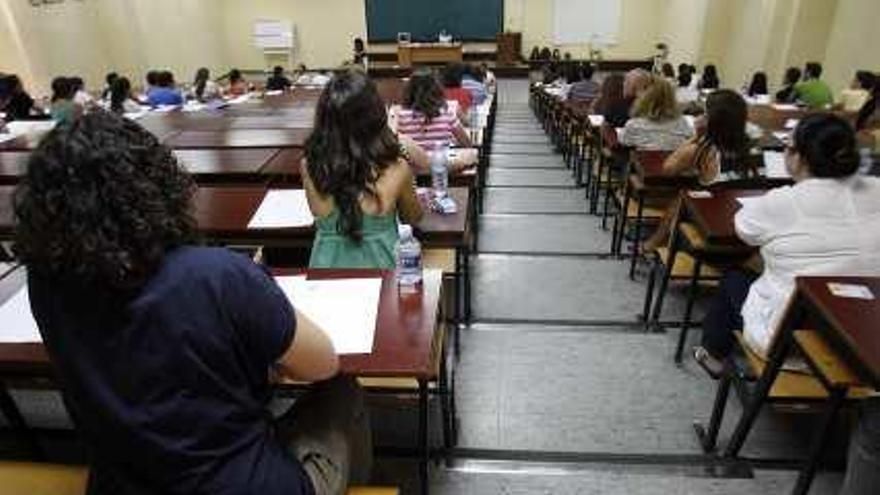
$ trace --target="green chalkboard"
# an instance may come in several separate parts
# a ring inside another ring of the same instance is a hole
[[[410,32],[413,41],[435,41],[439,32],[444,29],[457,40],[473,41],[484,40],[494,40],[496,35],[503,31],[503,0],[365,0],[368,34],[369,41],[396,41],[399,32]]]

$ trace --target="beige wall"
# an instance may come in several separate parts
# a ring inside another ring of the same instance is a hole
[[[352,37],[366,35],[364,0],[105,0],[71,1],[35,9],[23,0],[0,0],[0,70],[20,73],[31,88],[43,93],[52,77],[59,74],[82,74],[93,88],[99,86],[104,73],[112,69],[139,77],[149,68],[170,68],[183,80],[188,80],[197,67],[206,66],[218,73],[234,66],[251,69],[263,68],[285,60],[267,59],[251,40],[253,21],[262,18],[291,20],[297,28],[294,62],[323,67],[336,65],[350,55]],[[880,0],[623,0],[619,43],[605,49],[605,58],[648,58],[659,40],[670,45],[672,63],[718,64],[724,84],[740,88],[755,70],[764,69],[775,85],[786,66],[814,59],[826,63],[828,79],[837,91],[848,82],[855,68],[880,69],[880,51],[866,48],[866,42],[875,38],[876,21],[880,16]],[[505,29],[522,32],[525,52],[535,45],[553,47],[553,0],[505,0]],[[589,46],[582,44],[557,46],[577,57],[586,57]]]

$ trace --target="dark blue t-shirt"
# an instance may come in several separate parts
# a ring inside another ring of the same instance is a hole
[[[29,291],[33,313],[60,379],[71,415],[96,457],[94,466],[113,492],[134,492],[133,486],[161,493],[262,494],[311,494],[313,490],[303,469],[276,439],[266,405],[269,395],[268,370],[292,343],[296,320],[291,305],[269,275],[247,258],[221,248],[181,247],[167,254],[154,276],[133,296],[105,295],[79,286],[65,286],[32,273],[29,277]]]

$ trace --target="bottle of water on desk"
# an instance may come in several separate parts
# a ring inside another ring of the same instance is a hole
[[[870,175],[873,168],[873,160],[870,148],[864,147],[859,150],[860,160],[859,173],[863,175]]]
[[[397,247],[397,277],[399,289],[407,291],[415,290],[422,280],[422,268],[421,245],[414,237],[411,225],[402,224],[398,226],[399,239]]]
[[[435,198],[439,199],[444,198],[448,195],[448,168],[447,164],[449,155],[448,143],[437,142],[430,156],[430,167],[432,179],[432,186]]]
[[[480,109],[480,105],[473,103],[469,111],[469,122],[470,138],[473,145],[478,147],[479,143],[479,136],[481,128],[480,122],[481,120]]]

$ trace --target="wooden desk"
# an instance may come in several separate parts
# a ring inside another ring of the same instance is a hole
[[[696,197],[689,192],[682,192],[683,203],[687,213],[690,218],[709,244],[734,247],[747,247],[738,237],[735,230],[734,217],[741,206],[737,198],[761,196],[766,193],[766,189],[756,190],[717,190],[712,192],[710,197]]]
[[[232,148],[261,148],[270,147],[281,148],[302,147],[310,133],[312,129],[230,129],[222,131],[182,131],[172,135],[165,140],[165,144],[176,149]]]
[[[768,351],[769,359],[760,377],[725,450],[724,457],[730,459],[737,457],[787,357],[795,346],[794,331],[801,329],[806,321],[814,322],[825,341],[830,344],[850,369],[854,370],[865,383],[876,388],[880,387],[880,336],[876,333],[880,315],[880,278],[873,277],[829,276],[825,277],[797,277],[795,293],[790,301],[779,327],[778,334]],[[796,485],[792,493],[802,495],[807,493],[824,449],[830,427],[837,412],[846,399],[848,390],[844,388],[831,388],[823,417],[823,422],[814,434],[808,457],[804,462]],[[837,297],[831,294],[827,286],[829,282],[856,284],[867,286],[876,297],[872,300],[867,300]]]
[[[17,184],[22,176],[26,175],[28,163],[31,153],[30,151],[2,151],[0,154],[0,184]]]
[[[462,43],[410,43],[408,44],[399,44],[397,49],[398,57],[398,64],[403,67],[411,67],[418,64],[437,63],[460,62],[463,60]]]

